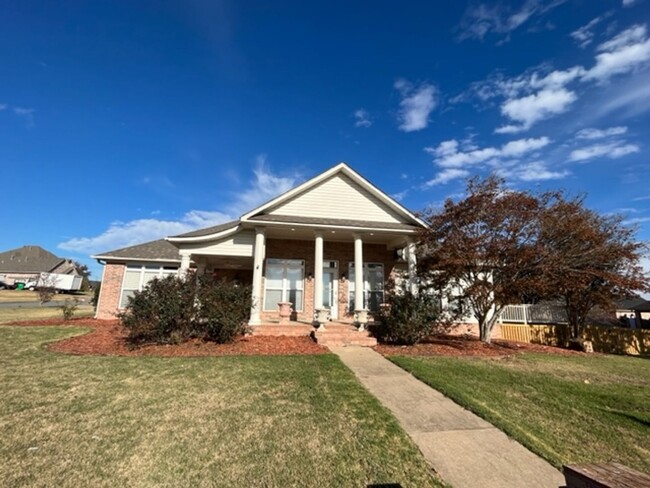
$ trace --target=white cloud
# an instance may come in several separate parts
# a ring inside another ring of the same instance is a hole
[[[361,108],[354,112],[355,122],[355,127],[361,127],[365,128],[369,127],[374,123],[368,112],[365,109]]]
[[[606,129],[586,128],[581,130],[576,133],[576,139],[600,139],[609,137],[622,135],[626,133],[628,128],[624,126],[619,126],[615,127],[611,127]]]
[[[487,34],[492,33],[506,35],[515,30],[534,17],[540,16],[565,2],[567,0],[524,0],[519,8],[515,9],[509,5],[501,3],[490,5],[482,3],[468,7],[457,29],[459,33],[458,40],[474,39],[483,40]]]
[[[645,25],[635,25],[623,31],[611,39],[598,46],[595,65],[585,73],[582,80],[604,82],[616,75],[632,72],[644,66],[650,59],[650,41],[647,37],[647,30]]]
[[[640,1],[638,0],[622,0],[622,3],[623,7],[630,7],[634,5]]]
[[[632,144],[625,144],[619,141],[614,141],[614,142],[602,144],[597,144],[573,150],[570,154],[569,161],[578,162],[586,161],[595,158],[606,157],[612,159],[617,159],[626,155],[638,152],[640,149],[638,145]]]
[[[557,179],[561,179],[569,175],[571,173],[567,170],[559,171],[551,171],[543,161],[534,161],[532,162],[519,165],[510,168],[498,170],[497,173],[504,177],[528,182],[537,181],[543,181]]]
[[[435,178],[430,180],[425,183],[425,187],[430,187],[436,185],[442,184],[446,184],[451,181],[457,179],[464,178],[470,175],[469,171],[461,169],[453,168],[447,168],[438,173]]]
[[[537,138],[521,139],[509,142],[503,145],[499,148],[495,147],[490,147],[480,148],[464,151],[459,149],[460,145],[458,141],[454,140],[445,141],[441,143],[436,147],[426,147],[424,151],[434,156],[434,163],[440,167],[445,168],[457,168],[490,162],[498,162],[508,159],[517,158],[546,146],[551,142],[549,138],[545,137]]]
[[[233,194],[233,200],[224,206],[224,211],[191,210],[177,219],[167,220],[155,218],[137,219],[126,222],[117,221],[110,224],[107,230],[94,237],[76,237],[61,243],[57,247],[68,251],[86,254],[92,254],[137,244],[202,228],[213,226],[237,218],[243,213],[280,194],[295,186],[299,176],[280,177],[273,174],[267,164],[265,155],[259,155],[256,160],[256,166],[253,172],[255,177],[247,189]]]
[[[539,121],[567,111],[570,106],[577,98],[575,92],[567,90],[563,88],[557,89],[545,89],[534,94],[519,98],[508,100],[502,104],[501,109],[502,114],[512,120],[519,123],[519,125],[512,124],[500,127],[495,130],[496,133],[514,133],[527,130]]]
[[[7,104],[0,104],[0,111],[5,110],[7,108]]]
[[[429,116],[435,108],[437,104],[437,91],[436,87],[428,83],[422,83],[416,86],[404,79],[400,79],[393,85],[401,94],[400,108],[397,115],[399,123],[399,129],[405,132],[409,132],[421,130],[427,127],[429,122]]]
[[[92,254],[129,246],[186,232],[199,228],[213,226],[230,220],[229,216],[220,212],[211,212],[192,210],[177,220],[145,219],[138,219],[127,222],[116,221],[110,224],[107,230],[94,237],[87,237],[73,238],[59,244],[59,248],[68,251],[87,254]]]

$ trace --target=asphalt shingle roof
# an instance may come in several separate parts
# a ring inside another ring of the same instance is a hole
[[[98,254],[99,257],[141,259],[146,260],[157,260],[180,261],[179,253],[178,249],[173,244],[163,239],[149,242]]]
[[[32,273],[49,272],[66,260],[57,256],[39,246],[29,245],[14,249],[0,253],[0,273]]]
[[[182,234],[174,236],[172,237],[199,237],[209,235],[229,229],[239,224],[241,222],[238,220],[234,220],[226,223],[211,227],[200,229]]]

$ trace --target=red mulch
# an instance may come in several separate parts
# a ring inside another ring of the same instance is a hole
[[[556,347],[525,343],[521,343],[502,340],[493,340],[491,344],[486,344],[471,336],[436,336],[416,345],[410,346],[380,345],[373,347],[376,351],[386,356],[397,355],[420,356],[466,356],[501,357],[526,352],[530,352],[565,355],[584,354],[580,352]]]
[[[324,354],[329,352],[326,348],[315,343],[308,337],[262,336],[250,336],[244,337],[230,344],[219,344],[197,340],[175,345],[145,345],[133,349],[126,341],[126,332],[117,321],[112,321],[89,319],[75,319],[65,324],[94,328],[92,332],[60,341],[50,345],[49,350],[70,354],[83,355],[146,356],[182,357],[199,356],[260,355],[301,355]],[[24,322],[15,322],[10,325],[31,326],[63,325],[60,319],[49,319]]]

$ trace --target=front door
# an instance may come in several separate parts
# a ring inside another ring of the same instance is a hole
[[[323,274],[323,306],[330,309],[330,315],[332,320],[338,319],[338,266],[336,261],[327,261],[324,263]]]

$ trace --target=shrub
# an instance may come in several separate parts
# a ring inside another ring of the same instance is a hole
[[[389,296],[388,303],[381,308],[379,316],[381,322],[375,329],[378,339],[383,342],[396,344],[411,345],[416,344],[432,334],[440,317],[439,298],[425,293],[414,294],[409,291],[403,291]]]
[[[238,336],[246,333],[251,304],[251,287],[216,279],[210,276],[201,276],[198,281],[191,275],[186,279],[170,276],[150,281],[144,290],[135,293],[129,300],[125,311],[119,314],[120,321],[129,332],[128,340],[134,344],[151,343],[179,343],[194,337],[222,343],[231,342]]]
[[[66,299],[65,303],[60,307],[62,311],[63,319],[65,321],[71,320],[73,318],[76,311],[79,305],[79,300],[76,298],[73,300]]]
[[[96,308],[99,302],[99,298],[101,291],[101,282],[94,287],[93,292],[93,296],[90,302],[91,305]]]
[[[200,277],[197,293],[197,301],[199,305],[199,314],[200,326],[205,338],[220,343],[232,342],[235,338],[247,332],[252,300],[251,296],[252,292],[251,287],[223,280],[219,280],[211,276],[204,275]]]
[[[176,343],[190,338],[194,331],[195,307],[194,300],[196,289],[196,282],[193,278],[183,279],[173,276],[167,276],[161,279],[155,279],[149,282],[141,292],[136,292],[133,297],[129,298],[125,311],[117,315],[129,333],[129,340],[134,343]]]
[[[38,288],[38,292],[39,300],[42,305],[48,302],[50,302],[56,293],[56,289],[52,286],[47,286],[45,285]]]

